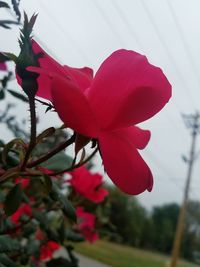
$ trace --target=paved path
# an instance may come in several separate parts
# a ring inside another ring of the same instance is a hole
[[[80,267],[111,267],[93,260],[92,260],[89,258],[82,255],[78,254],[78,257],[80,261],[80,264],[79,262]]]

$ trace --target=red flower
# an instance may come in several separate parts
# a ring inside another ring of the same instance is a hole
[[[30,181],[28,178],[25,178],[19,177],[15,179],[15,183],[17,184],[21,184],[23,189],[24,189],[29,185]]]
[[[99,237],[97,233],[95,231],[95,222],[96,218],[95,215],[92,214],[88,212],[85,212],[83,207],[77,207],[76,209],[76,213],[78,220],[78,229],[84,237],[84,238],[90,242],[95,242]]]
[[[93,174],[91,173],[83,166],[71,172],[72,177],[69,181],[72,186],[77,193],[81,195],[95,203],[99,203],[103,201],[108,194],[107,190],[103,188],[100,188],[103,182],[103,177],[99,174]]]
[[[168,101],[171,96],[171,86],[160,68],[155,67],[148,62],[147,58],[133,51],[125,50],[121,49],[113,53],[103,62],[88,88],[78,81],[83,81],[83,73],[75,69],[61,66],[50,57],[35,43],[33,43],[34,51],[44,53],[44,57],[38,61],[42,69],[30,67],[29,70],[38,72],[41,74],[38,80],[40,84],[41,91],[40,96],[51,99],[61,119],[66,125],[74,130],[78,133],[97,140],[106,172],[116,185],[123,191],[130,194],[138,194],[146,190],[151,191],[153,184],[153,178],[150,169],[139,154],[138,149],[143,149],[147,144],[150,138],[150,132],[139,128],[134,125],[149,119],[162,109]]]
[[[60,245],[57,243],[53,241],[48,241],[47,243],[41,246],[40,253],[40,261],[47,261],[51,259],[52,259],[53,255],[53,254],[56,250],[60,249]]]
[[[0,62],[0,71],[7,71],[7,66],[5,62]]]
[[[41,229],[37,229],[36,234],[35,232],[35,237],[36,239],[41,241],[45,239],[45,235],[43,231]]]
[[[12,222],[16,224],[20,223],[20,220],[21,216],[25,215],[31,218],[32,216],[32,211],[31,207],[27,204],[23,203],[11,217]]]

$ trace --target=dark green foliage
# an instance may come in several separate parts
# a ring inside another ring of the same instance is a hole
[[[11,0],[13,8],[15,12],[18,19],[18,23],[19,21],[20,23],[21,15],[19,8],[19,4],[20,0]]]
[[[135,246],[139,246],[142,241],[144,231],[146,226],[147,214],[146,210],[140,205],[136,198],[128,196],[122,193],[116,188],[109,188],[110,197],[108,201],[108,206],[107,210],[110,221],[115,230],[112,232],[111,239],[122,242],[127,244],[131,244]]]
[[[13,96],[23,101],[24,102],[28,103],[28,101],[27,97],[26,97],[20,93],[17,92],[13,90],[8,90],[10,89],[6,90]]]
[[[6,29],[11,29],[11,25],[18,25],[18,22],[17,21],[9,20],[0,20],[0,27],[2,27]]]
[[[171,203],[173,204],[167,204],[162,206],[154,207],[152,214],[153,232],[154,233],[153,240],[153,247],[158,250],[166,253],[170,253],[172,248],[172,245],[176,228],[177,220],[179,212],[179,205],[177,204]]]
[[[2,1],[0,1],[0,8],[11,8],[9,6],[6,2]]]
[[[176,227],[180,207],[178,204],[174,203],[167,204],[154,207],[151,212],[147,212],[139,203],[136,198],[125,195],[115,188],[109,188],[110,196],[104,209],[104,215],[109,218],[110,225],[108,223],[107,231],[109,228],[109,239],[120,243],[132,245],[139,248],[149,249],[159,251],[163,253],[170,254],[172,249]],[[195,261],[200,245],[200,203],[192,201],[188,205],[186,223],[181,250],[181,256],[189,260]]]
[[[78,233],[75,233],[77,232],[70,230],[72,229],[66,229],[65,231],[65,235],[67,239],[68,240],[77,242],[84,241],[84,239],[82,235]]]
[[[7,195],[5,201],[4,206],[5,204],[4,210],[7,216],[9,216],[11,215],[17,210],[21,203],[22,199],[22,189],[20,184],[16,184],[10,191]]]
[[[9,252],[18,251],[20,250],[20,245],[18,241],[14,239],[7,235],[1,235],[0,238],[0,253],[5,253]]]
[[[19,265],[17,264],[9,258],[6,254],[2,253],[0,255],[0,264],[2,264],[2,266],[7,267],[18,267]]]
[[[52,191],[50,192],[50,196],[52,199],[57,201],[60,202],[62,209],[65,215],[69,218],[74,221],[76,221],[76,213],[74,208],[70,202],[67,198],[66,196],[61,193],[59,187],[55,184],[57,183],[53,182],[52,187]]]
[[[41,166],[48,168],[49,170],[56,171],[60,171],[70,167],[72,163],[72,158],[67,155],[66,155],[63,151],[58,153],[50,159],[41,164],[43,165]]]

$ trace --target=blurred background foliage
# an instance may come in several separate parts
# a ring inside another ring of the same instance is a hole
[[[104,208],[105,217],[108,218],[107,228],[109,233],[107,236],[104,232],[103,234],[108,240],[123,244],[130,245],[135,247],[164,253],[169,255],[171,252],[180,206],[175,203],[154,206],[152,210],[150,211],[144,208],[139,202],[136,197],[131,197],[124,194],[114,187],[107,187],[110,196],[107,200],[107,202]],[[186,224],[181,252],[182,257],[190,261],[199,262],[200,258],[199,247],[200,249],[200,203],[195,201],[190,201],[188,205]]]

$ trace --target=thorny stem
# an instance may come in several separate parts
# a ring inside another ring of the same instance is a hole
[[[48,103],[39,99],[35,98],[35,101],[37,101],[43,105],[48,106],[50,108],[54,108],[54,106],[50,103]]]
[[[36,144],[36,114],[35,105],[35,101],[34,97],[29,97],[30,114],[31,125],[31,129],[30,142],[24,158],[24,160],[21,167],[21,171],[22,169],[23,171],[26,166],[28,160],[32,151]]]
[[[13,176],[9,176],[5,175],[9,172],[10,173],[14,172],[18,172],[19,176],[41,176],[41,173],[37,171],[35,173],[34,171],[30,173],[31,172],[27,171],[29,170],[20,172],[20,171],[17,165],[17,167],[13,167],[13,168],[8,170],[3,173],[0,174],[2,174],[0,178],[0,183],[1,183],[8,179],[12,177]],[[48,174],[49,176],[53,176],[60,175],[66,172],[72,171],[72,170],[82,166],[89,161],[95,155],[98,150],[98,148],[96,148],[92,153],[92,154],[88,156],[85,160],[81,161],[80,162],[76,164],[71,166],[71,167],[65,169],[57,172],[53,172]]]
[[[91,154],[91,155],[86,158],[86,159],[82,161],[77,164],[73,165],[70,167],[60,171],[48,174],[50,176],[54,176],[62,174],[66,172],[72,171],[72,170],[82,166],[83,165],[89,161],[90,161],[91,158],[95,155],[98,150],[98,148],[96,148]]]
[[[66,141],[65,141],[59,145],[55,148],[50,151],[45,155],[38,159],[28,164],[27,165],[28,168],[30,168],[34,167],[47,160],[56,154],[70,145],[75,141],[75,136],[74,134],[71,138]]]

